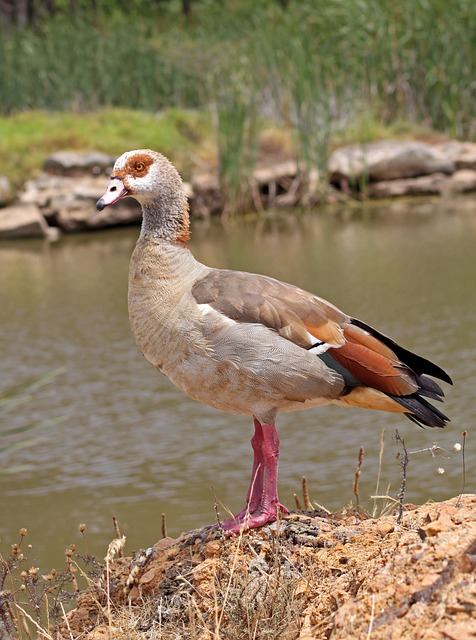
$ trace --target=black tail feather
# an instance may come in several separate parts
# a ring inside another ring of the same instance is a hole
[[[417,393],[405,396],[390,395],[393,399],[405,408],[410,411],[404,414],[411,420],[422,427],[428,426],[430,427],[443,428],[450,419],[444,414]]]
[[[416,381],[419,386],[418,393],[419,394],[437,401],[442,402],[444,397],[444,392],[438,384],[433,380],[425,376],[416,376]]]

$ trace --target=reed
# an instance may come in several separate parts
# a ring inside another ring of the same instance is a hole
[[[211,95],[214,106],[217,145],[221,190],[225,198],[225,213],[249,211],[252,197],[252,174],[256,158],[259,125],[257,104],[258,88],[254,83],[243,82],[251,70],[248,65],[248,72],[236,74],[236,70],[231,69],[229,74],[234,74],[234,80],[223,89],[221,82],[221,75],[213,79]]]
[[[324,172],[331,139],[344,137],[341,132],[363,113],[372,113],[377,123],[387,124],[403,120],[426,126],[463,139],[476,138],[476,88],[473,69],[476,56],[476,4],[471,0],[432,0],[430,8],[425,0],[391,3],[381,0],[336,0],[330,4],[312,0],[290,0],[286,5],[270,0],[194,4],[192,19],[186,22],[163,3],[155,7],[145,0],[137,0],[128,11],[121,4],[117,10],[86,12],[72,17],[60,14],[35,28],[0,34],[0,114],[32,109],[85,111],[111,105],[153,111],[170,107],[210,109],[215,113],[216,137],[222,180],[231,201],[247,198],[247,176],[254,161],[260,118],[289,131],[294,140],[295,152],[304,173],[315,167]]]
[[[81,111],[94,109],[100,106],[119,106],[153,110],[176,104],[194,105],[197,101],[193,81],[176,74],[169,54],[164,55],[159,38],[155,38],[153,24],[124,14],[106,18],[85,14],[72,20],[59,16],[45,23],[39,31],[26,30],[10,34],[0,40],[0,58],[2,69],[0,84],[1,110],[3,114],[29,109],[72,110]]]

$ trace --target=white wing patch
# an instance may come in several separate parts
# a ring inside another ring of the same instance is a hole
[[[307,335],[312,346],[307,348],[308,352],[318,355],[326,352],[329,348],[333,347],[334,348],[341,345],[333,345],[319,340],[314,336],[309,333]]]
[[[223,324],[234,325],[238,323],[224,314],[217,310],[207,303],[200,303],[202,304],[197,304],[197,306],[202,315],[203,319],[207,316],[213,316],[216,321],[217,319],[221,320]]]

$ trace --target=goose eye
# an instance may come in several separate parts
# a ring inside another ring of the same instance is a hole
[[[145,168],[145,167],[144,163],[141,162],[137,162],[134,166],[135,170],[138,172],[142,172]]]

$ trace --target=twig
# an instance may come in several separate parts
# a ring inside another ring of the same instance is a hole
[[[307,510],[313,510],[313,506],[310,500],[309,492],[308,488],[308,484],[306,476],[302,476],[302,490],[304,505],[304,509]]]
[[[332,512],[318,502],[311,502],[309,493],[307,477],[303,475],[302,480],[302,490],[304,505],[304,510],[311,511],[322,511],[330,516],[331,513]],[[298,497],[294,494],[296,504],[298,509],[302,510],[300,501]]]
[[[75,573],[75,569],[72,562],[72,555],[75,550],[75,545],[71,545],[65,552],[65,556],[67,565],[67,570],[69,574],[71,582],[72,582],[74,590],[77,592],[79,591],[79,587],[76,578]]]
[[[380,442],[379,457],[379,461],[377,477],[376,483],[375,494],[379,495],[379,487],[382,467],[382,463],[384,446],[384,440],[385,430],[384,427],[381,431]],[[374,499],[374,506],[372,512],[372,516],[375,517],[377,512],[377,503]]]
[[[106,562],[112,562],[117,553],[119,557],[123,557],[122,551],[125,545],[126,541],[126,537],[122,536],[121,538],[116,538],[109,543],[107,554],[105,558]]]
[[[122,550],[126,541],[126,536],[121,536],[114,539],[109,545],[106,557],[105,556],[106,566],[106,587],[107,609],[107,616],[109,628],[110,630],[112,626],[111,598],[110,595],[110,565],[113,560],[116,553],[122,558]],[[119,529],[117,525],[117,520],[113,516],[113,520],[116,533],[120,535]]]
[[[215,493],[213,485],[210,488],[210,489],[212,493],[214,501],[214,508],[216,521],[219,528],[221,529],[221,520],[220,516],[219,507],[220,506],[228,512],[231,518],[233,514],[227,509],[219,499]]]
[[[294,498],[297,510],[302,510],[302,506],[298,495],[294,493]]]
[[[462,445],[462,463],[463,483],[462,487],[456,506],[459,507],[461,500],[463,494],[464,494],[466,487],[466,471],[465,452],[465,448],[466,438],[468,433],[465,429],[462,433],[463,440]]]
[[[14,603],[17,608],[21,611],[24,616],[34,624],[38,631],[42,636],[48,640],[54,640],[52,636],[47,632],[17,603]]]
[[[187,595],[188,613],[190,617],[190,625],[189,629],[191,638],[197,638],[198,634],[196,626],[196,619],[198,619],[203,628],[207,628],[207,622],[205,621],[204,614],[200,609],[195,598],[189,593]],[[218,605],[216,597],[216,588],[214,580],[212,586],[214,593],[214,601],[216,602],[215,611],[215,619],[217,614],[218,609]],[[160,638],[164,637],[161,634]]]
[[[107,608],[107,614],[109,629],[112,627],[111,600],[110,593],[110,564],[113,560],[116,553],[121,557],[123,557],[123,550],[126,540],[126,536],[117,537],[109,544],[107,554],[105,558],[106,564],[106,586]],[[114,527],[117,535],[121,536],[117,523],[117,519],[113,516]]]
[[[362,445],[359,450],[358,460],[356,470],[354,476],[353,488],[353,492],[356,498],[356,507],[358,511],[360,506],[359,499],[359,480],[361,473],[361,469],[365,450]]]
[[[14,631],[18,634],[18,626],[17,619],[13,610],[12,601],[8,597],[12,593],[8,591],[1,591],[0,596],[3,596],[0,609],[0,619],[3,623],[4,627],[7,632],[11,632],[13,626]],[[26,631],[28,634],[28,626],[26,625],[26,621],[22,618],[23,627],[26,627]],[[4,611],[1,611],[3,607]]]
[[[374,495],[370,496],[372,500],[373,499],[376,500],[378,499],[387,500],[391,501],[395,503],[399,501],[398,500],[392,496],[391,497],[388,493],[386,494],[378,495]]]
[[[238,540],[237,540],[235,553],[234,554],[232,564],[230,571],[230,575],[223,599],[221,606],[220,614],[216,623],[215,636],[218,640],[220,639],[220,628],[226,611],[226,607],[231,590],[233,577],[235,573],[238,561],[238,557],[242,546],[243,533],[244,531],[242,527],[239,532]]]
[[[398,501],[397,499],[390,495],[390,489],[391,483],[388,483],[386,493],[382,494],[375,494],[370,496],[371,499],[374,500],[375,508],[375,514],[377,511],[377,500],[382,500],[384,501],[379,513],[379,517],[387,513],[392,503],[397,503]]]
[[[314,505],[315,510],[324,512],[325,513],[330,516],[332,512],[324,506],[319,503],[315,502]]]
[[[48,591],[45,591],[44,594],[45,602],[46,622],[47,629],[51,629],[50,620],[50,607],[48,599]]]
[[[162,537],[164,538],[168,537],[167,534],[167,530],[166,515],[167,514],[163,513],[161,515],[161,525]]]
[[[109,552],[106,558],[106,586],[107,608],[107,615],[109,631],[111,629],[112,625],[111,602],[110,593],[110,563]]]
[[[74,640],[73,634],[72,634],[68,619],[62,602],[60,602],[60,604],[64,620],[66,624],[71,640]]]
[[[435,442],[429,447],[425,447],[421,449],[413,450],[409,451],[408,454],[411,455],[420,453],[429,452],[434,460],[436,457],[435,453],[439,451],[445,451],[445,449],[444,448],[439,446],[437,442]],[[449,456],[443,456],[445,459],[449,459]]]
[[[116,536],[117,539],[122,539],[122,538],[119,527],[117,518],[114,514],[112,517],[114,529]],[[123,557],[123,552],[122,547],[119,547],[118,551],[119,557]]]
[[[405,441],[400,435],[397,429],[395,437],[396,442],[401,444],[403,449],[403,455],[401,456],[400,465],[402,469],[402,479],[400,489],[397,496],[399,504],[399,510],[397,520],[397,524],[401,524],[403,517],[404,505],[404,501],[406,492],[406,488],[407,470],[409,462],[409,454],[406,448]]]
[[[370,622],[368,627],[368,631],[367,635],[366,640],[370,640],[374,621],[375,617],[375,594],[372,594],[371,603],[371,607]]]

